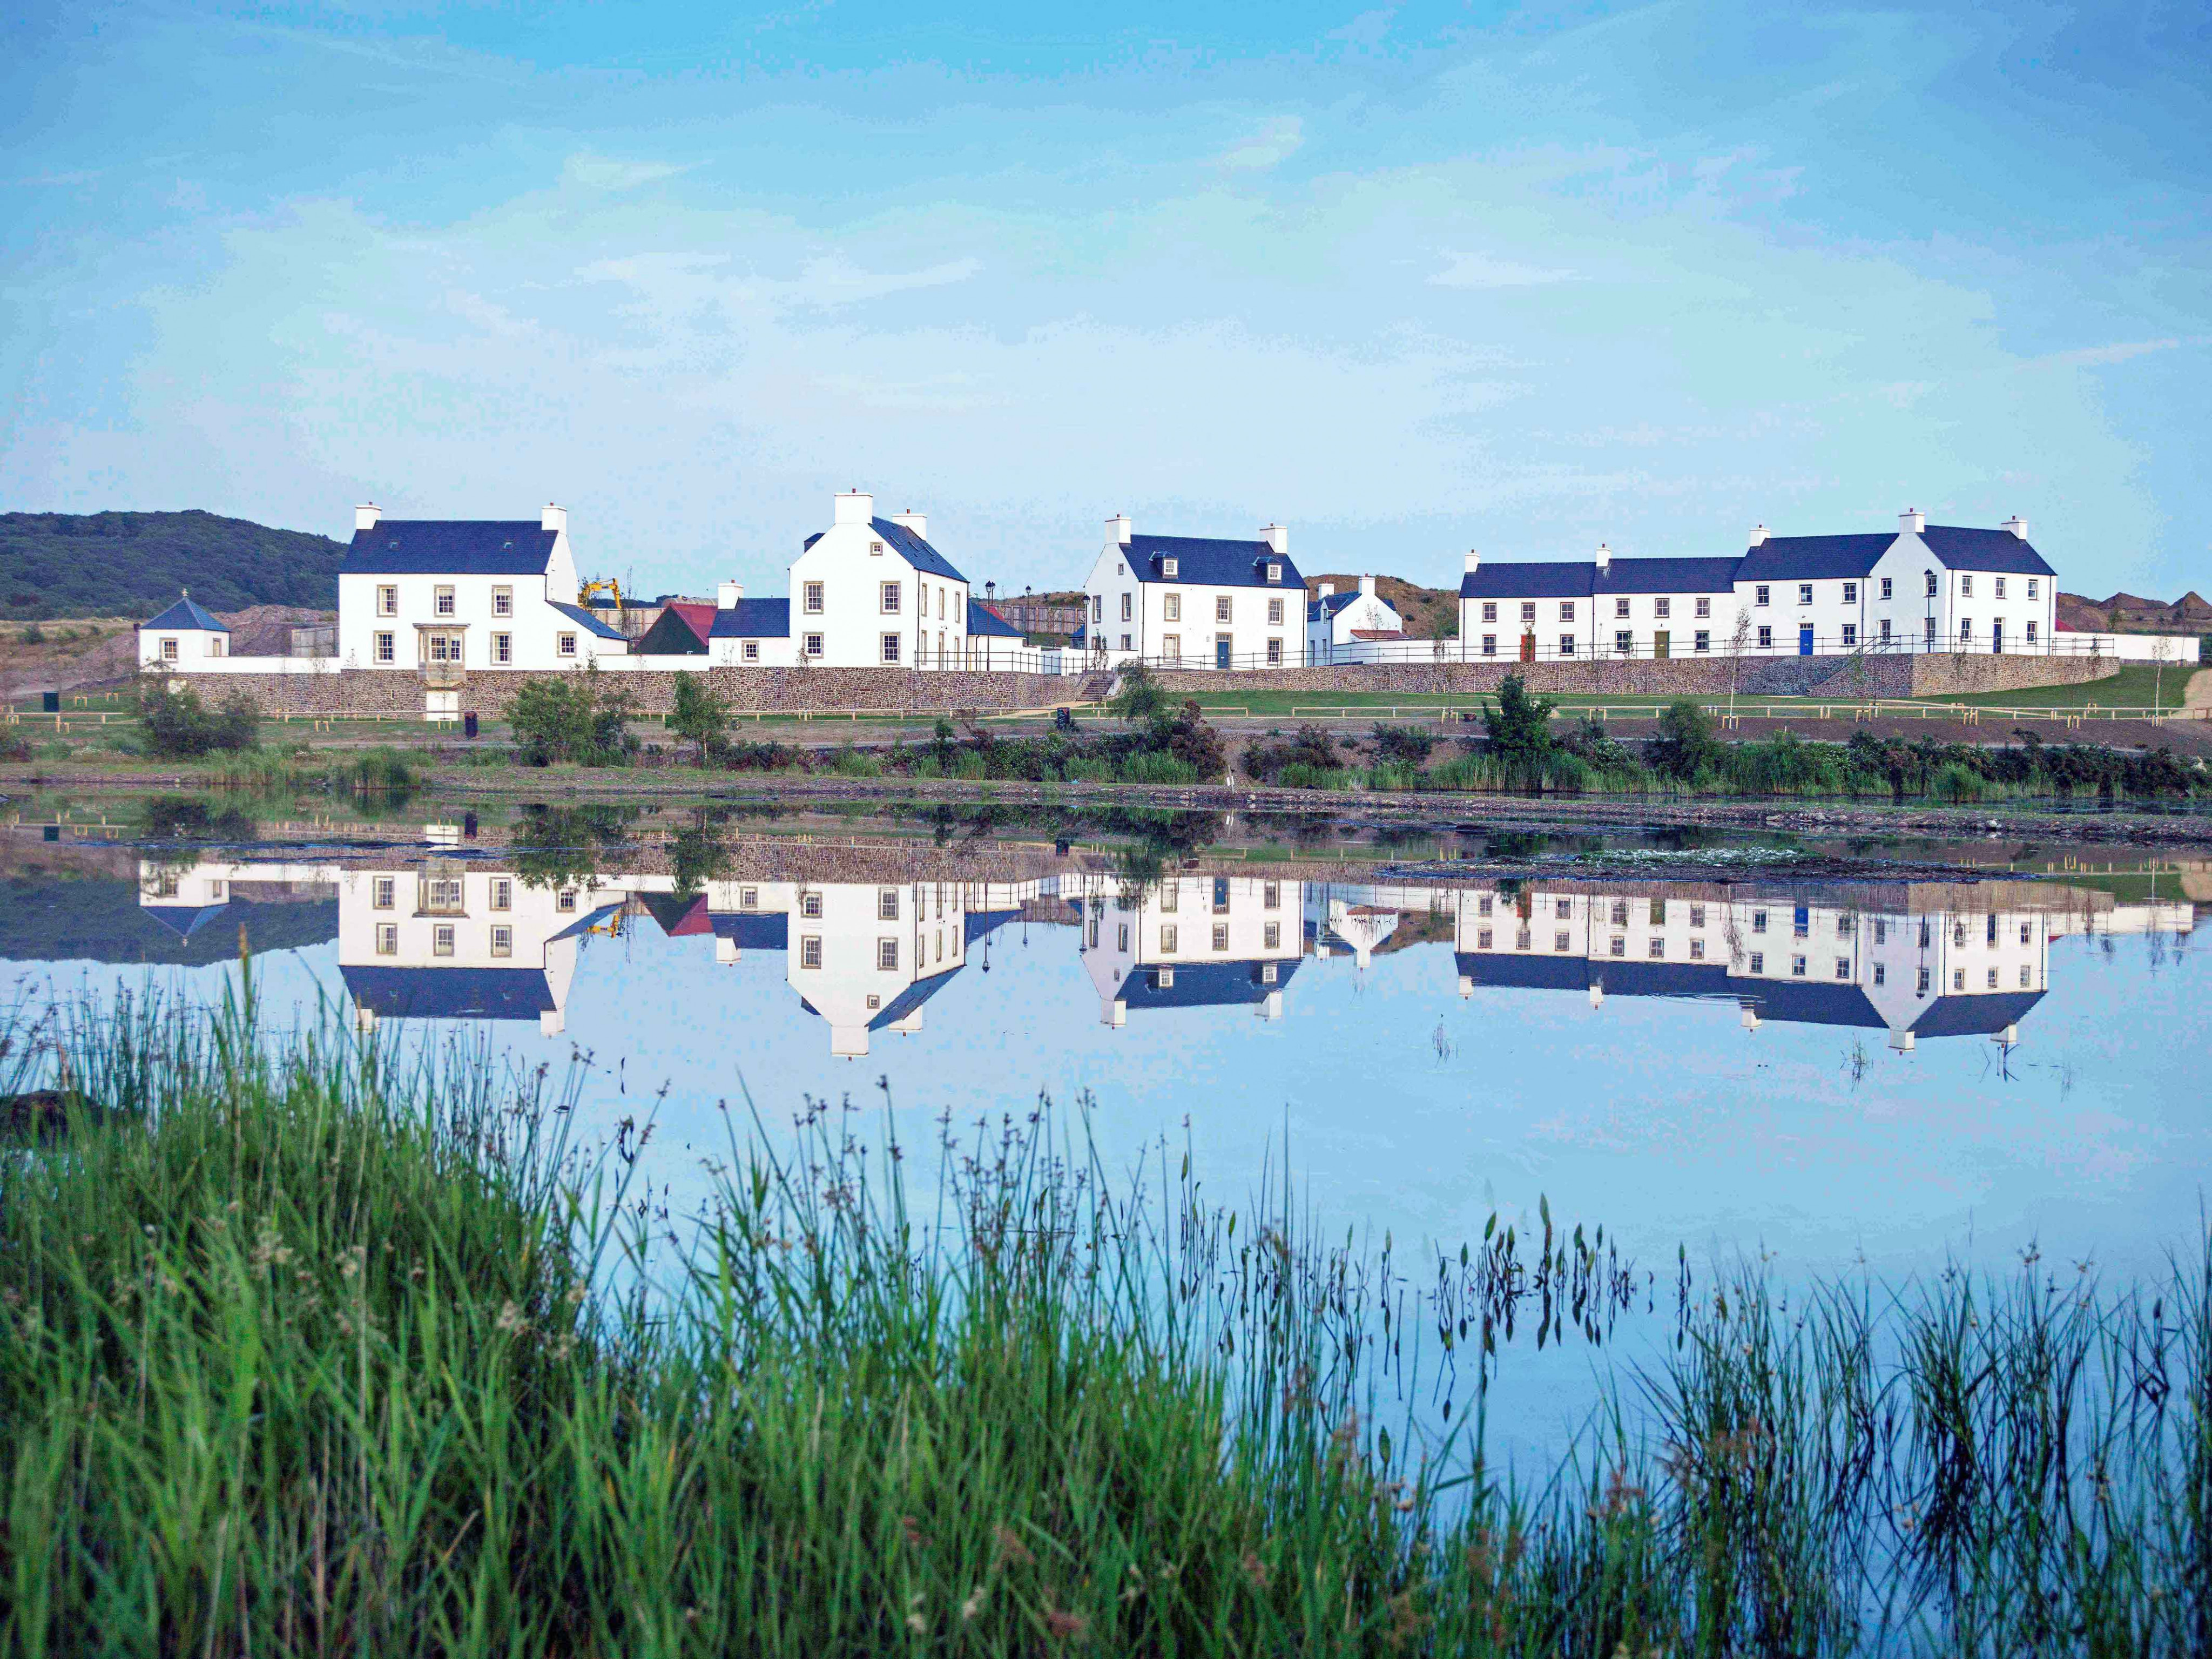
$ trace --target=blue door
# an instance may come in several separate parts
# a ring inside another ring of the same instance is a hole
[[[2002,654],[2004,648],[2003,637],[2003,623],[2002,618],[1993,621],[1991,637],[1992,641],[1991,649],[1993,654]]]
[[[1228,671],[1231,666],[1231,648],[1229,637],[1224,636],[1217,637],[1216,647],[1216,666],[1218,671]]]
[[[1814,629],[1810,624],[1800,625],[1798,643],[1798,654],[1809,656],[1814,653]]]

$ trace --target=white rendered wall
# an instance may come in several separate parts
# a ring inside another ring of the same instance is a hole
[[[888,665],[883,653],[883,636],[895,635],[900,642],[896,666],[957,669],[966,665],[969,583],[917,570],[866,521],[848,520],[834,524],[789,567],[793,661],[812,665],[850,667]],[[899,585],[899,609],[895,612],[884,611],[881,594],[885,583]],[[821,610],[807,611],[807,584],[821,583]],[[807,637],[819,634],[823,648],[817,655],[805,651]]]

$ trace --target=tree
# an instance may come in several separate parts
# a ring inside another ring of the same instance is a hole
[[[142,675],[136,689],[135,703],[150,753],[166,758],[194,758],[217,750],[237,750],[252,747],[258,732],[258,713],[240,692],[234,692],[219,710],[208,710],[193,687],[171,684],[161,674]]]
[[[1693,780],[1702,769],[1719,765],[1723,751],[1711,716],[1695,701],[1686,699],[1673,702],[1659,718],[1657,735],[1650,744],[1649,757],[1652,765],[1661,772],[1686,782]]]
[[[731,716],[727,702],[715,693],[707,674],[680,672],[676,675],[672,706],[665,725],[670,732],[696,744],[696,763],[703,769],[710,750],[720,745]]]
[[[1521,676],[1509,674],[1501,684],[1495,702],[1486,701],[1481,710],[1490,745],[1501,758],[1517,765],[1532,768],[1550,755],[1555,744],[1548,726],[1557,702],[1553,699],[1529,696]]]
[[[1729,697],[1729,714],[1733,718],[1741,661],[1751,637],[1752,623],[1748,612],[1739,607],[1730,638],[1731,672]]]
[[[540,766],[563,761],[586,766],[623,765],[637,746],[637,739],[624,728],[629,708],[621,694],[603,690],[599,672],[594,665],[580,674],[538,677],[526,681],[508,704],[507,717],[521,757],[526,764]]]
[[[1148,667],[1139,659],[1122,669],[1118,687],[1108,702],[1109,712],[1133,725],[1156,721],[1166,715],[1171,706],[1171,698]]]

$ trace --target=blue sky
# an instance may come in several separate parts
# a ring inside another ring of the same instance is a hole
[[[584,562],[658,591],[735,575],[771,591],[840,487],[930,512],[932,535],[975,580],[1045,586],[1079,581],[1113,512],[1158,532],[1236,535],[1280,519],[1308,569],[1374,568],[1443,584],[1468,546],[1492,556],[1737,551],[1753,522],[1795,532],[1883,528],[1910,505],[1941,521],[1990,524],[2017,512],[2075,591],[2211,587],[2212,27],[2195,6],[1854,11],[1723,6],[1124,9],[1103,27],[1067,9],[971,8],[957,15],[796,0],[753,15],[601,6],[35,6],[0,21],[0,508],[201,507],[344,536],[356,499],[403,516],[519,516],[561,500]]]

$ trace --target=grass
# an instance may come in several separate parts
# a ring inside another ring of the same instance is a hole
[[[9,1653],[1395,1654],[2204,1652],[2212,1635],[2212,1258],[2203,1244],[2159,1281],[2107,1292],[2071,1267],[1782,1293],[1753,1268],[1679,1300],[1679,1346],[1608,1386],[1606,1406],[1549,1470],[1505,1481],[1479,1456],[1481,1375],[1514,1327],[1596,1340],[1644,1278],[1597,1238],[1496,1229],[1460,1253],[1407,1263],[1321,1241],[1285,1190],[1235,1212],[1205,1201],[1188,1171],[1111,1179],[1045,1115],[950,1149],[938,1189],[910,1191],[893,1125],[817,1109],[781,1162],[740,1127],[714,1202],[686,1239],[623,1179],[651,1129],[624,1124],[606,1164],[571,1158],[542,1077],[507,1078],[466,1043],[413,1068],[331,1026],[282,1036],[256,1026],[248,992],[211,1017],[156,1001],[67,1007],[10,1033],[13,1083],[70,1082],[15,1122],[32,1140],[0,1164],[0,1649]],[[1434,1384],[1462,1392],[1456,1432],[1376,1407]]]
[[[2166,664],[2161,672],[2154,664],[2128,664],[2110,677],[2082,684],[2051,686],[1923,700],[1940,704],[1955,703],[1971,707],[2006,707],[2079,712],[2093,705],[2100,708],[2179,708],[2183,703],[2188,681],[2197,668],[2194,640],[2177,639],[2177,650],[2185,650],[2185,659]]]

